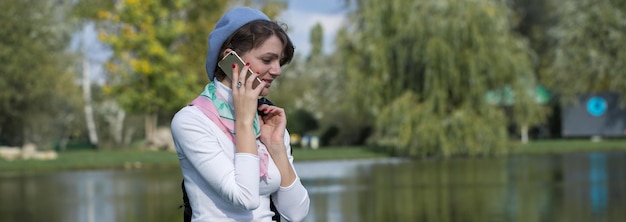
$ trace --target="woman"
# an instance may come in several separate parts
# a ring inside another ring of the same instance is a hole
[[[286,117],[283,109],[272,105],[258,103],[259,96],[266,96],[274,79],[281,75],[281,66],[291,61],[294,49],[291,41],[283,29],[261,12],[255,9],[244,7],[238,7],[227,12],[218,22],[208,38],[209,46],[206,63],[206,71],[211,82],[207,85],[201,95],[188,106],[181,109],[172,120],[172,132],[183,175],[184,187],[193,213],[192,221],[272,221],[273,212],[270,208],[270,197],[281,216],[290,221],[300,221],[307,215],[310,201],[306,190],[301,183],[295,171],[289,145],[289,136],[286,130]],[[240,73],[238,65],[232,64],[232,80],[216,64],[231,51],[235,51],[246,63]],[[262,81],[255,89],[252,85],[257,76]],[[248,69],[254,70],[256,74],[245,79]]]

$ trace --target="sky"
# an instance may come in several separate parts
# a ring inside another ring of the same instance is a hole
[[[333,51],[333,44],[335,35],[337,31],[346,21],[346,14],[349,9],[346,5],[345,0],[317,0],[315,1],[301,0],[288,1],[288,8],[276,20],[287,24],[288,28],[288,33],[294,43],[296,48],[296,52],[306,56],[310,50],[309,37],[311,28],[318,23],[322,25],[324,33],[324,52],[329,53]]]
[[[324,53],[332,53],[334,38],[338,29],[346,22],[346,14],[349,10],[346,4],[346,0],[318,0],[314,1],[304,0],[294,0],[288,2],[288,8],[278,16],[277,21],[284,23],[288,26],[288,33],[294,44],[296,53],[304,56],[308,55],[311,47],[309,41],[309,33],[312,27],[318,23],[322,24],[324,35]],[[94,23],[85,26],[83,31],[75,34],[70,47],[74,50],[79,50],[82,42],[86,43],[86,48],[88,59],[92,62],[90,67],[92,80],[99,84],[104,84],[103,68],[102,65],[113,53],[97,39],[97,34]],[[202,63],[198,66],[204,66]]]

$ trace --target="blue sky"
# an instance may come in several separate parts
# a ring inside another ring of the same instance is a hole
[[[310,51],[309,38],[309,33],[311,28],[318,23],[322,25],[324,32],[324,52],[328,53],[333,51],[333,43],[336,32],[346,21],[346,13],[348,9],[344,0],[317,0],[315,1],[301,0],[288,1],[288,8],[276,20],[287,24],[288,28],[289,34],[296,47],[296,52],[305,55]]]

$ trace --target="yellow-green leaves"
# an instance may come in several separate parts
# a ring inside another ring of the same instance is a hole
[[[185,12],[188,1],[125,0],[118,2],[116,6],[108,11],[101,10],[97,13],[105,28],[101,28],[100,39],[112,46],[115,56],[108,66],[110,73],[115,81],[110,90],[128,111],[138,113],[149,113],[172,112],[183,103],[183,100],[190,97],[190,89],[193,85],[181,80],[190,75],[183,65],[179,48],[185,34],[185,17],[179,16]]]

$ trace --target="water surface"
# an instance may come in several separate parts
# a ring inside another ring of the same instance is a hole
[[[296,163],[296,168],[311,197],[311,209],[306,221],[420,221],[451,222],[455,221],[474,222],[513,222],[556,221],[579,222],[602,221],[626,221],[626,153],[577,153],[575,154],[515,156],[507,158],[412,161],[395,159],[308,162]],[[60,221],[64,222],[153,221],[182,221],[180,182],[181,176],[178,169],[163,170],[75,171],[47,173],[0,173],[0,221]]]

